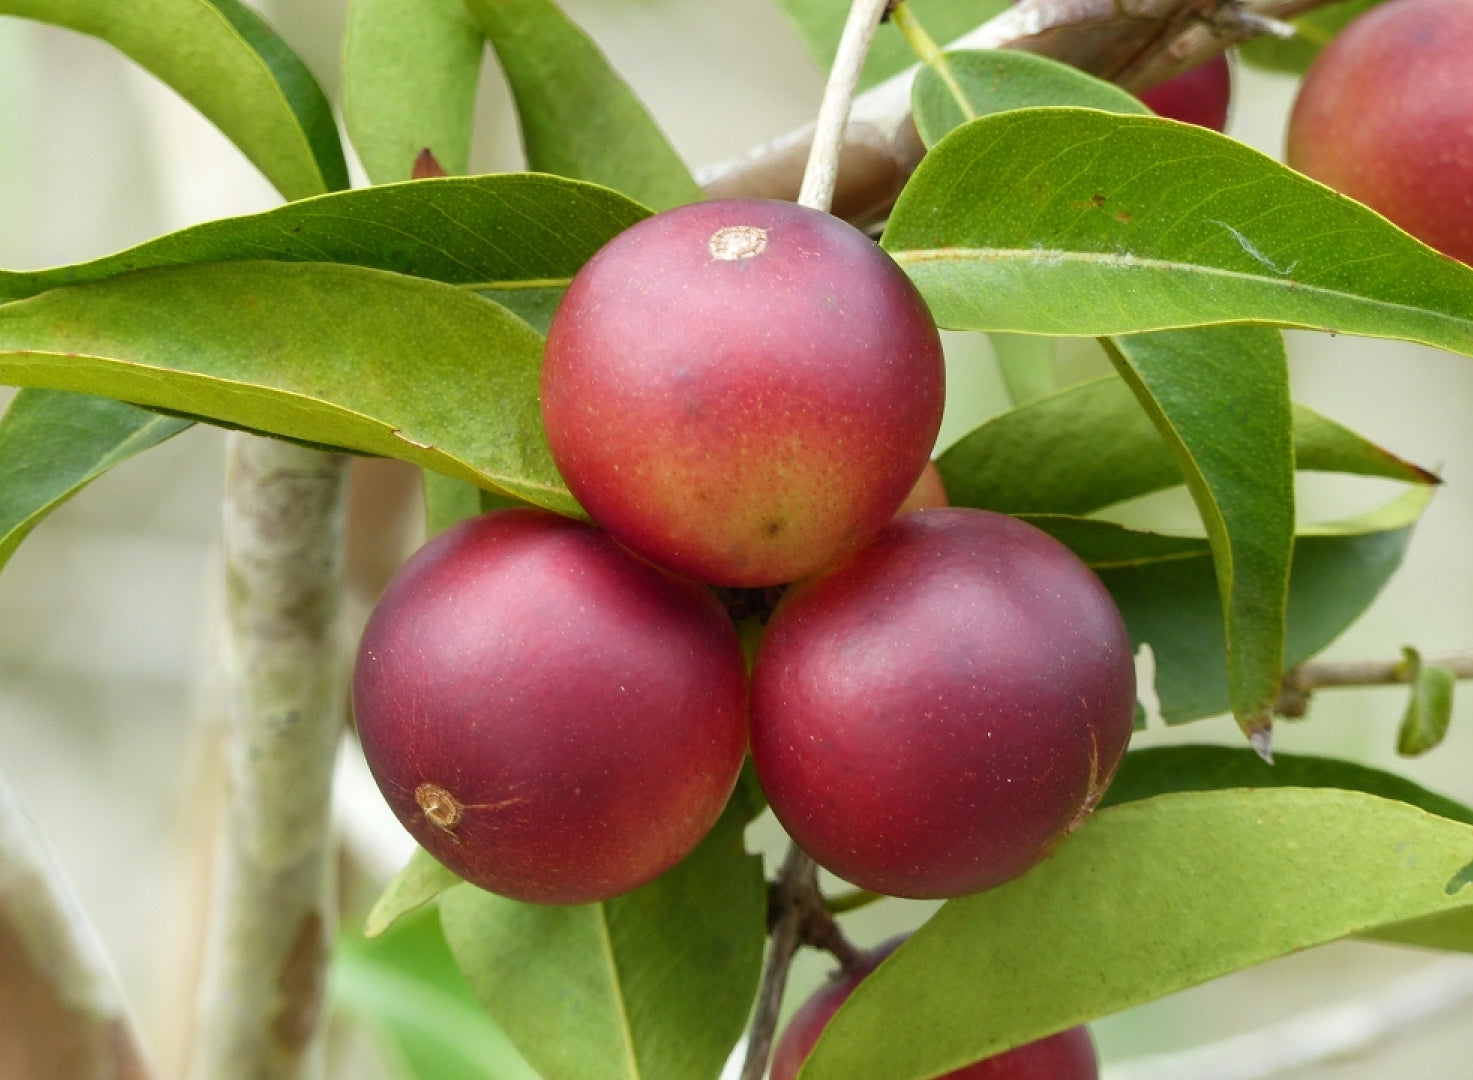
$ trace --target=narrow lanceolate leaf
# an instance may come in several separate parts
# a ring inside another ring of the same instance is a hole
[[[920,287],[939,323],[947,328],[1066,335],[1112,335],[1199,325],[1258,322],[1411,340],[1473,355],[1473,270],[1427,248],[1374,213],[1233,140],[1208,130],[1163,120],[1070,108],[1041,108],[983,116],[952,132],[927,155],[898,199],[882,243]]]
[[[101,280],[138,269],[245,260],[350,264],[490,290],[500,294],[558,292],[599,246],[649,214],[641,205],[596,185],[533,173],[427,180],[322,196],[260,213],[201,224],[91,262],[39,271],[0,271],[0,300],[19,299],[61,286]]]
[[[1100,804],[1102,808],[1179,792],[1268,787],[1329,788],[1362,792],[1411,805],[1438,816],[1473,826],[1473,808],[1437,794],[1397,774],[1338,759],[1304,755],[1278,754],[1271,766],[1248,749],[1203,745],[1146,748],[1128,753]]]
[[[1294,529],[1293,453],[1287,359],[1280,333],[1259,327],[1221,327],[1132,336],[1105,342],[1112,360],[1174,456],[1207,530],[1224,613],[1230,697],[1238,725],[1267,753],[1271,706],[1278,692],[1283,663],[1285,620]]]
[[[827,71],[832,63],[850,6],[849,0],[778,0],[778,5],[789,18],[806,50],[821,70]],[[1007,0],[907,0],[907,5],[932,38],[941,44],[954,40],[1006,9]],[[868,87],[917,63],[915,53],[893,24],[884,24],[878,29],[863,71],[860,86]]]
[[[26,17],[94,36],[111,44],[175,90],[221,130],[288,200],[348,187],[346,165],[329,104],[304,64],[259,16],[239,0],[0,0],[0,13]]]
[[[987,420],[944,452],[937,461],[952,504],[1017,514],[1051,513],[1081,515],[1185,482],[1178,461],[1125,382],[1114,375],[1074,385]],[[1423,484],[1438,484],[1437,477],[1305,406],[1296,404],[1291,415],[1296,466],[1299,470],[1336,472]]]
[[[450,175],[467,173],[477,87],[485,45],[481,32],[470,20],[459,0],[350,0],[345,31],[343,62],[343,112],[352,143],[372,183],[383,184],[411,179],[415,158],[427,148]]]
[[[1473,907],[1473,888],[1455,887],[1473,857],[1473,827],[1358,791],[1281,789],[1202,791],[1165,795],[1100,811],[1029,874],[993,890],[949,902],[857,989],[827,1027],[801,1075],[804,1080],[923,1080],[1038,1037],[1306,947],[1419,919],[1464,917]]]
[[[14,550],[40,519],[118,463],[168,439],[189,426],[188,422],[108,399],[44,390],[22,390],[13,400],[0,421],[0,566],[4,565]]]
[[[533,170],[592,181],[621,192],[657,210],[700,200],[702,191],[645,108],[594,43],[550,0],[463,0],[466,10],[492,43],[515,96],[528,165]]]
[[[0,306],[0,383],[68,390],[130,401],[280,436],[407,460],[569,514],[577,510],[551,463],[540,419],[537,390],[543,339],[504,308],[459,288],[356,266],[239,261],[139,271],[88,284],[66,287]]]
[[[1123,537],[1114,542],[1115,561],[1095,563],[1095,569],[1119,606],[1135,646],[1149,643],[1156,661],[1156,690],[1164,720],[1172,725],[1227,712],[1231,704],[1225,661],[1224,615],[1216,575],[1204,546],[1195,557],[1185,547],[1174,553],[1163,549],[1158,537],[1135,558],[1123,557],[1129,549]],[[1289,669],[1321,651],[1365,610],[1400,564],[1414,526],[1431,495],[1429,488],[1417,488],[1380,510],[1351,521],[1301,530],[1295,542],[1291,567],[1283,666]]]
[[[1021,108],[1070,105],[1128,114],[1149,115],[1151,110],[1131,93],[1056,60],[1016,50],[964,51],[946,52],[939,63],[922,66],[912,87],[912,111],[917,131],[928,149],[959,125],[981,116]]]
[[[1451,719],[1456,675],[1445,667],[1423,665],[1419,652],[1408,647],[1404,652],[1411,690],[1408,703],[1398,734],[1397,752],[1405,756],[1416,756],[1426,753],[1441,743],[1445,737]]]
[[[445,893],[439,901],[447,939],[476,996],[539,1072],[556,1080],[715,1080],[741,1033],[756,991],[765,934],[766,898],[760,860],[742,851],[745,800],[735,799],[715,829],[687,860],[646,887],[603,904],[549,908],[506,900],[467,885]]]
[[[446,946],[433,906],[396,926],[392,932],[371,942],[352,934],[341,935],[333,952],[328,991],[336,1015],[360,1023],[381,1047],[385,1044],[403,1071],[392,1074],[407,1080],[539,1080],[538,1076],[474,999]]]

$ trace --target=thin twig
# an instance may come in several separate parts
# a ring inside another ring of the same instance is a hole
[[[830,210],[837,178],[844,135],[858,82],[876,30],[887,8],[887,0],[853,0],[820,105],[809,155],[797,201],[801,205],[823,211]]]
[[[804,913],[801,895],[806,892],[818,893],[816,864],[797,845],[792,844],[773,887],[769,909],[770,939],[766,961],[747,1037],[747,1052],[739,1080],[762,1080],[768,1065],[778,1016],[791,962],[800,944]]]
[[[190,1073],[197,1080],[306,1080],[322,1071],[321,1006],[333,919],[329,809],[335,749],[342,731],[342,676],[336,644],[347,460],[282,442],[235,434],[229,438],[226,485],[226,533],[231,705],[225,741],[228,787]]]
[[[146,1080],[149,1073],[127,1008],[97,936],[8,775],[0,772],[0,1017],[0,1060],[5,1080]]]
[[[1071,64],[1136,92],[1145,89],[1207,60],[1229,46],[1262,33],[1283,34],[1285,20],[1330,0],[1138,0],[1126,6],[1117,0],[1023,0],[949,45],[947,49],[1019,48]],[[918,67],[914,66],[859,95],[854,101],[840,154],[840,173],[832,201],[833,213],[861,226],[881,221],[925,151],[910,119],[910,92]],[[759,196],[792,200],[798,195],[815,128],[812,124],[797,128],[743,154],[699,170],[696,176],[711,197]]]
[[[1103,1080],[1266,1080],[1312,1066],[1367,1052],[1377,1045],[1407,1035],[1417,1027],[1467,1007],[1473,1000],[1473,963],[1464,958],[1437,962],[1391,982],[1373,994],[1308,1011],[1273,1025],[1181,1052],[1128,1061],[1104,1069]]]
[[[1313,692],[1318,689],[1336,687],[1360,687],[1405,684],[1411,681],[1412,668],[1403,658],[1398,660],[1309,661],[1296,667],[1284,676],[1274,710],[1278,715],[1295,718],[1304,716]],[[1458,679],[1473,679],[1473,650],[1424,658],[1421,666],[1446,668]]]

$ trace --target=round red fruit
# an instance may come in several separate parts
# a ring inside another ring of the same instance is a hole
[[[614,238],[575,275],[550,327],[541,383],[543,417],[554,459],[573,494],[600,525],[645,558],[710,584],[762,588],[810,574],[861,544],[895,514],[927,460],[940,426],[945,376],[938,333],[919,293],[893,261],[862,233],[835,217],[791,204],[764,200],[723,200],[685,206],[647,219]]]
[[[952,897],[987,889],[1019,875],[1041,860],[1094,806],[1112,777],[1129,739],[1134,715],[1134,659],[1125,626],[1106,588],[1076,555],[1040,530],[1005,515],[953,507],[900,516],[863,549],[826,574],[791,588],[775,610],[755,659],[752,687],[752,750],[758,777],[781,824],[820,865],[857,886],[890,895],[921,898]]]
[[[1318,56],[1303,78],[1289,121],[1286,160],[1293,168],[1375,209],[1404,230],[1452,258],[1473,265],[1473,0],[1392,0],[1366,12],[1340,32]]]
[[[1098,1061],[1088,1028],[1079,1026],[945,1073],[936,1080],[1098,1080]],[[858,964],[829,978],[794,1014],[774,1049],[769,1080],[794,1080],[830,1019],[852,992],[904,939],[899,937],[866,954]]]
[[[734,786],[746,748],[744,656],[727,615],[708,590],[641,561],[591,525],[535,510],[511,510],[479,517],[455,526],[422,548],[395,577],[373,612],[361,640],[353,680],[354,711],[366,759],[391,808],[422,846],[453,871],[489,891],[531,902],[565,904],[600,901],[643,885],[682,859],[714,824]]]
[[[1139,98],[1160,116],[1200,126],[1221,132],[1226,128],[1232,91],[1230,66],[1225,55],[1220,53],[1211,59],[1141,93]]]

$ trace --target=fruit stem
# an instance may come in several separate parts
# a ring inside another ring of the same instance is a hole
[[[739,1080],[762,1080],[768,1065],[781,1003],[792,959],[801,943],[806,916],[805,897],[815,897],[819,907],[824,904],[817,882],[817,866],[796,844],[792,844],[770,894],[769,919],[771,941],[748,1035],[748,1048]]]
[[[839,162],[849,115],[862,69],[876,30],[887,8],[887,0],[853,0],[822,98],[808,160],[797,200],[800,205],[826,212],[830,209],[837,180]]]
[[[855,889],[826,899],[826,904],[829,912],[833,915],[838,915],[860,909],[880,900],[887,899],[884,895],[867,890]]]

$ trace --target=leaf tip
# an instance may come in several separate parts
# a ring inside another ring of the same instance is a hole
[[[425,147],[417,155],[414,162],[411,175],[412,179],[441,178],[447,175],[446,171],[435,156],[429,147]]]
[[[1269,765],[1273,765],[1272,740],[1272,728],[1268,722],[1264,722],[1259,726],[1252,727],[1247,733],[1248,740],[1255,753]]]

